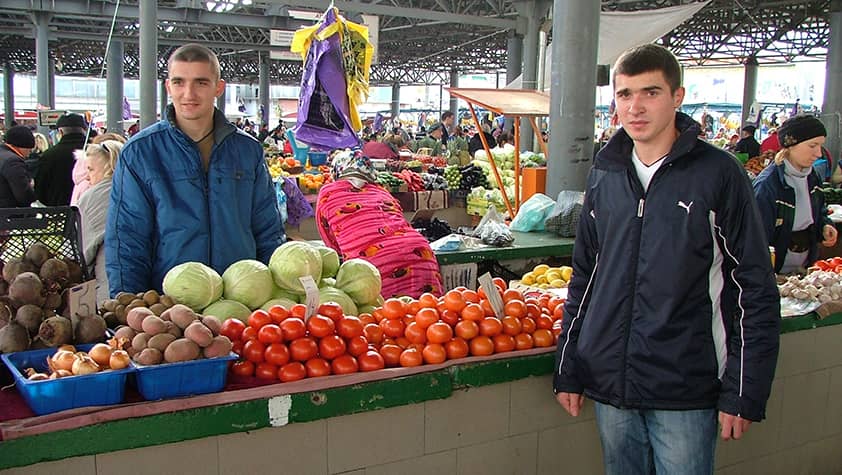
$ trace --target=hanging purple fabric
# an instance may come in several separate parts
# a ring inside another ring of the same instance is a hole
[[[360,147],[360,141],[350,122],[349,102],[338,34],[334,34],[322,41],[314,39],[309,48],[303,69],[298,108],[298,120],[293,129],[296,139],[316,148],[327,149]],[[335,9],[331,8],[325,13],[325,18],[318,32],[336,22]]]

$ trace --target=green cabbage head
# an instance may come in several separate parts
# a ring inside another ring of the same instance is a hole
[[[292,306],[296,304],[297,302],[284,298],[278,298],[276,299],[272,299],[264,303],[260,308],[265,311],[269,311],[272,306],[279,305],[283,307],[288,310],[290,310]]]
[[[176,301],[185,305],[198,312],[220,298],[223,292],[223,282],[221,276],[213,269],[199,262],[185,262],[174,267],[166,274],[163,280],[163,287],[164,293],[170,296]]]
[[[243,322],[246,323],[252,311],[246,306],[238,301],[232,300],[221,299],[208,306],[200,312],[203,315],[212,315],[217,317],[223,321],[230,318],[234,318]]]
[[[339,257],[336,251],[331,248],[324,246],[316,246],[317,249],[321,255],[322,259],[322,278],[330,278],[335,277],[340,265]]]
[[[319,289],[319,305],[329,302],[335,302],[341,306],[345,315],[351,315],[355,316],[359,314],[355,303],[349,295],[337,288],[327,286]]]
[[[361,305],[374,303],[380,294],[382,286],[381,277],[378,270],[374,265],[363,259],[354,258],[344,262],[340,267],[336,277],[336,287],[350,296],[356,303]]]
[[[223,295],[225,299],[234,300],[243,304],[252,310],[257,308],[270,299],[273,288],[273,277],[268,267],[261,262],[256,260],[247,259],[238,261],[232,264],[223,272],[222,277],[224,285]]]
[[[275,283],[280,288],[300,294],[305,293],[299,278],[309,274],[318,285],[321,278],[322,268],[322,260],[321,255],[315,247],[302,241],[288,241],[274,251],[270,259],[269,266]]]
[[[304,297],[302,295],[286,290],[282,289],[276,285],[273,280],[273,288],[272,292],[270,296],[270,300],[279,299],[285,299],[293,301],[295,303],[301,303]]]

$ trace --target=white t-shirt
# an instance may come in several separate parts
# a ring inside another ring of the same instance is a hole
[[[645,191],[647,190],[652,178],[663,162],[666,155],[662,157],[652,164],[648,166],[643,163],[642,162],[633,148],[632,153],[632,160],[639,179]]]

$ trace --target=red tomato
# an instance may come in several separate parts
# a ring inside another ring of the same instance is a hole
[[[439,313],[436,309],[430,308],[424,308],[419,310],[415,317],[415,322],[423,329],[425,329],[431,325],[439,320]]]
[[[358,356],[362,354],[368,350],[368,342],[364,336],[358,336],[346,340],[347,345],[347,353],[354,357]]]
[[[290,353],[288,347],[282,343],[272,343],[265,348],[264,355],[264,360],[267,362],[279,367],[289,362],[290,358]]]
[[[289,347],[290,355],[294,361],[304,362],[318,355],[318,345],[314,339],[310,337],[301,337],[289,343]]]
[[[553,318],[545,314],[543,314],[537,318],[536,323],[538,329],[551,329],[553,322]]]
[[[308,360],[305,364],[306,371],[308,377],[317,377],[326,376],[331,374],[331,367],[329,362],[321,358],[313,358]]]
[[[283,332],[283,339],[288,342],[306,336],[306,325],[302,319],[295,317],[291,317],[284,320],[280,325]]]
[[[364,325],[363,334],[369,343],[380,345],[383,341],[384,335],[382,330],[379,325],[372,323]]]
[[[450,325],[443,322],[437,322],[427,327],[426,333],[427,341],[431,343],[443,344],[452,339],[453,335],[453,330]]]
[[[274,305],[269,308],[268,312],[272,320],[276,324],[280,324],[284,320],[290,316],[289,310],[280,305]]]
[[[399,358],[399,362],[401,366],[406,367],[411,367],[420,366],[423,362],[423,358],[421,352],[414,348],[406,348],[401,354]]]
[[[335,324],[330,318],[322,315],[315,315],[306,321],[306,326],[311,336],[318,338],[326,337],[335,333]]]
[[[375,350],[369,350],[358,357],[358,363],[360,371],[365,372],[378,370],[385,368],[385,362],[383,356]]]
[[[357,359],[350,355],[346,354],[335,358],[331,363],[331,367],[333,374],[343,374],[354,373],[358,371],[358,364]]]
[[[405,329],[404,334],[407,340],[411,343],[424,344],[427,340],[425,327],[424,328],[416,322],[412,322],[407,325]]]
[[[445,323],[453,327],[457,325],[460,320],[459,313],[449,310],[445,309],[444,311],[440,313],[440,320]]]
[[[548,347],[552,345],[554,341],[554,337],[552,333],[549,329],[537,329],[533,334],[533,342],[535,347]]]
[[[438,364],[442,363],[447,359],[446,350],[441,344],[433,343],[425,346],[422,351],[422,356],[425,363],[430,364]]]
[[[279,343],[283,342],[283,334],[281,328],[277,325],[273,323],[263,325],[258,331],[257,340],[266,345],[274,343]]]
[[[393,319],[385,318],[378,323],[383,330],[384,335],[389,337],[396,338],[403,336],[405,327],[403,320],[399,318]]]
[[[319,350],[319,354],[323,359],[331,360],[346,353],[346,343],[339,335],[329,335],[320,339],[318,344]]]
[[[491,337],[497,335],[501,333],[503,328],[502,322],[498,319],[494,317],[484,317],[479,323],[480,330],[480,334],[486,336]]]
[[[503,334],[514,336],[522,332],[522,324],[520,319],[512,316],[505,316],[501,321],[503,328]]]
[[[248,360],[253,362],[257,364],[263,362],[264,360],[265,345],[258,341],[259,340],[253,339],[255,340],[250,340],[245,343],[243,349],[243,356]]]
[[[259,309],[252,312],[248,319],[248,325],[253,328],[258,329],[267,324],[272,323],[272,318],[269,313],[261,309]]]
[[[283,365],[278,371],[278,378],[283,382],[289,382],[299,380],[304,378],[308,375],[305,366],[300,362],[294,362]]]
[[[534,345],[532,335],[528,333],[522,333],[515,336],[515,345],[516,350],[522,350],[531,349]]]
[[[243,331],[241,335],[241,340],[244,341],[254,340],[257,339],[257,329],[253,327],[249,326],[247,326]]]
[[[400,357],[403,350],[402,348],[396,345],[392,344],[385,344],[379,349],[381,356],[382,356],[387,367],[393,367],[400,366]]]
[[[469,347],[467,342],[463,339],[457,337],[444,344],[448,360],[466,357],[469,353]]]
[[[242,355],[242,353],[243,347],[245,342],[241,340],[237,340],[232,342],[232,351],[233,351],[238,355]]]
[[[516,343],[515,339],[512,335],[504,334],[498,334],[492,338],[494,345],[494,352],[499,353],[512,351],[516,348]]]
[[[269,380],[274,380],[278,379],[277,375],[278,371],[278,367],[274,365],[269,363],[264,362],[258,364],[255,371],[255,376],[260,379]]]
[[[494,350],[494,344],[492,340],[487,336],[483,336],[481,335],[474,338],[469,342],[470,354],[474,356],[487,356],[493,354]]]
[[[469,320],[461,320],[456,324],[455,329],[455,335],[467,341],[470,340],[479,334],[479,325],[475,321]]]
[[[336,324],[337,333],[344,338],[351,338],[365,334],[364,333],[364,326],[362,322],[358,317],[352,316],[345,316],[340,318]]]
[[[320,305],[317,310],[317,313],[321,315],[326,316],[332,320],[336,323],[344,316],[344,312],[339,304],[331,301]]]
[[[235,375],[239,376],[243,376],[250,377],[254,375],[255,368],[255,364],[248,360],[244,360],[242,359],[235,362],[232,366],[231,370]]]
[[[228,318],[222,323],[219,334],[227,337],[233,342],[240,340],[242,335],[243,331],[246,327],[245,323],[235,318]]]
[[[303,320],[306,316],[307,309],[306,305],[302,304],[294,304],[289,310],[290,314]]]

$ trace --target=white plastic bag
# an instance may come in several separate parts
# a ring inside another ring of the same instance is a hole
[[[545,228],[545,221],[554,206],[557,203],[549,197],[541,193],[536,193],[521,205],[515,217],[512,221],[510,227],[512,231],[524,232],[537,231],[543,231]]]

